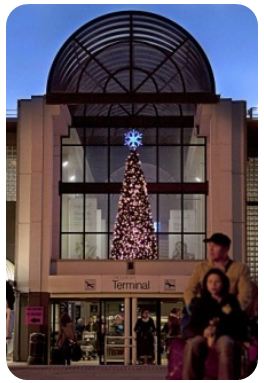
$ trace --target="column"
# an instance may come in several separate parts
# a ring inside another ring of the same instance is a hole
[[[130,338],[130,298],[125,298],[124,307],[125,312],[124,313],[124,334],[125,338],[124,343],[125,348],[124,349],[124,364],[126,365],[130,364],[130,350],[129,346],[130,342],[129,336]]]
[[[134,330],[134,327],[136,323],[137,319],[137,298],[132,298],[132,324],[131,322],[132,328],[132,364],[135,365],[137,360],[136,349],[137,351],[136,344],[136,338]]]

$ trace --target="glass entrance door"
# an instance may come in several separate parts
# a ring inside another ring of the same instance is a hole
[[[179,313],[179,319],[180,319],[184,303],[182,298],[177,298],[175,299],[138,299],[137,310],[137,317],[140,318],[142,310],[147,309],[149,312],[149,316],[153,319],[156,329],[154,340],[154,362],[157,364],[167,365],[167,360],[166,339],[168,335],[167,328],[168,318],[171,310],[176,308]]]
[[[166,324],[171,310],[175,308],[181,312],[183,307],[183,299],[179,298],[171,299],[132,298],[118,299],[101,298],[92,300],[57,300],[52,302],[51,311],[51,350],[56,347],[56,343],[59,331],[59,324],[61,313],[66,310],[72,319],[74,324],[77,338],[83,352],[83,359],[79,362],[91,364],[110,364],[114,363],[125,364],[140,362],[138,352],[136,339],[136,334],[134,330],[137,319],[141,317],[141,312],[144,308],[149,311],[149,316],[153,319],[156,330],[154,334],[153,351],[154,354],[153,363],[167,365],[166,346],[166,339],[167,335]]]
[[[160,344],[160,304],[158,299],[138,299],[137,309],[137,313],[138,323],[142,326],[143,330],[142,334],[136,332],[136,336],[137,350],[137,363],[151,363],[160,364],[160,354],[159,350]],[[149,319],[147,323],[144,317],[146,313],[147,310],[150,319]],[[153,323],[154,321],[155,331],[153,331]],[[141,318],[141,321],[138,320]],[[146,338],[143,340],[142,338]]]
[[[113,363],[117,363],[124,364],[124,299],[106,299],[101,301],[101,316],[103,340],[104,348],[101,363],[108,364]]]

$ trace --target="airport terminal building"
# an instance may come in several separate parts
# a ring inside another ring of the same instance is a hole
[[[257,121],[247,116],[246,102],[220,98],[216,91],[213,71],[204,50],[189,33],[173,21],[152,13],[125,11],[105,15],[91,21],[76,31],[62,46],[53,62],[47,82],[46,94],[19,101],[17,118],[7,120],[7,155],[9,159],[15,158],[16,191],[9,219],[13,221],[14,243],[8,247],[8,257],[15,263],[16,302],[14,360],[27,361],[30,332],[41,332],[46,335],[47,363],[58,332],[60,313],[66,308],[75,322],[81,317],[87,329],[84,352],[87,363],[136,363],[135,335],[133,330],[141,309],[147,307],[156,325],[156,364],[167,363],[164,351],[162,329],[172,307],[183,307],[183,291],[196,263],[206,258],[206,249],[202,239],[214,232],[225,232],[232,240],[230,254],[232,258],[248,263],[254,280],[257,276]],[[111,249],[126,161],[130,150],[124,145],[124,135],[130,128],[142,133],[143,144],[138,150],[147,185],[158,249],[158,259],[131,259],[115,260],[111,258]],[[34,325],[34,308],[37,314]]]

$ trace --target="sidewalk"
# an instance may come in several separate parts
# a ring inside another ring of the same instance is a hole
[[[167,368],[166,366],[146,365],[145,366],[139,365],[134,366],[130,365],[129,366],[117,365],[109,365],[91,366],[83,365],[61,366],[49,365],[29,366],[25,364],[9,364],[8,367],[15,376],[22,379],[51,380],[51,379],[56,380],[111,380],[164,380],[166,376]]]

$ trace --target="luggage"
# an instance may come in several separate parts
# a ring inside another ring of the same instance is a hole
[[[79,361],[82,357],[82,351],[80,345],[76,342],[72,344],[71,345],[71,360],[74,361]]]
[[[57,347],[53,347],[51,350],[51,364],[56,365],[64,365],[65,363],[65,362],[62,350],[61,349]]]

